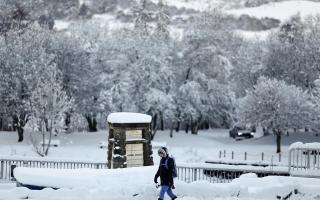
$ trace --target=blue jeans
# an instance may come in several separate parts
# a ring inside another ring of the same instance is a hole
[[[163,200],[164,198],[165,193],[167,192],[167,193],[171,199],[177,196],[173,193],[173,192],[171,188],[171,187],[164,185],[162,185],[161,188],[160,192],[159,199]]]

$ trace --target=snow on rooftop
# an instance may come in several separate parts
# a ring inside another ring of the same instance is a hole
[[[301,1],[297,0],[293,0],[295,1],[285,1],[273,3],[266,4],[258,7],[246,8],[240,9],[236,9],[225,11],[229,14],[235,15],[236,16],[240,16],[244,14],[258,18],[264,18],[266,17],[278,19],[282,21],[283,22],[289,19],[294,15],[300,13],[301,17],[306,17],[310,15],[315,15],[320,14],[320,3],[318,2],[302,0]]]
[[[112,113],[108,116],[107,121],[110,123],[129,124],[132,123],[150,123],[152,119],[153,118],[149,115],[138,113],[120,112],[117,113]]]

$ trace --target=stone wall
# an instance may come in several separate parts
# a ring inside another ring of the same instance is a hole
[[[142,138],[146,140],[143,143],[143,161],[144,161],[143,165],[145,166],[149,166],[154,164],[153,161],[152,151],[150,125],[145,126],[147,127],[136,128],[138,127],[132,128],[127,128],[124,126],[119,126],[115,127],[109,124],[108,153],[108,167],[111,168],[125,168],[127,167],[126,148],[126,130],[142,130]],[[140,142],[135,142],[138,143],[142,143]],[[132,143],[134,142],[129,142]]]

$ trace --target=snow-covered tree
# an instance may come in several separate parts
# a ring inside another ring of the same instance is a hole
[[[161,38],[158,39],[167,40],[170,35],[169,29],[168,27],[170,20],[170,18],[165,9],[165,4],[164,6],[163,0],[160,0],[158,3],[158,9],[155,15],[156,21],[156,27],[155,34]]]
[[[2,41],[3,46],[1,47],[2,51],[0,51],[0,61],[1,65],[0,69],[2,76],[0,83],[0,88],[3,88],[3,92],[1,92],[1,100],[5,106],[5,113],[13,118],[14,127],[18,132],[18,140],[19,142],[23,141],[23,128],[28,119],[28,115],[30,111],[27,106],[28,101],[37,79],[34,73],[38,66],[44,67],[49,66],[54,62],[54,56],[46,52],[46,47],[48,42],[48,38],[50,38],[50,32],[36,27],[32,27],[21,34],[14,31],[11,31]]]
[[[67,33],[57,33],[51,42],[50,51],[56,56],[55,59],[57,66],[62,73],[63,77],[63,87],[69,96],[73,96],[75,103],[74,112],[81,114],[87,119],[89,127],[89,131],[97,131],[97,126],[96,115],[100,112],[98,99],[100,92],[100,76],[101,72],[99,66],[91,62],[96,55],[93,51],[99,42],[100,34],[104,34],[106,32],[98,30],[97,24],[88,22],[84,24],[75,24],[70,27],[71,35]],[[67,120],[68,123],[71,120]]]
[[[124,111],[145,112],[157,117],[161,121],[165,115],[166,110],[159,109],[163,104],[161,101],[154,105],[155,98],[153,95],[157,94],[156,99],[161,100],[170,99],[170,92],[173,82],[173,77],[172,70],[169,64],[170,60],[170,49],[167,42],[165,43],[152,35],[147,36],[142,34],[138,31],[133,31],[123,30],[112,34],[110,39],[100,46],[96,52],[98,53],[99,62],[95,62],[103,67],[105,73],[104,89],[101,100],[106,110],[114,111],[116,109],[119,111]]]
[[[153,13],[149,10],[147,5],[148,1],[149,0],[141,0],[141,2],[139,6],[136,10],[137,17],[136,17],[134,26],[136,30],[140,32],[143,35],[149,35],[151,32],[152,27],[150,23],[152,19],[152,15]]]
[[[231,80],[230,84],[237,97],[242,97],[246,95],[246,91],[253,88],[264,69],[264,65],[263,60],[266,53],[265,46],[263,42],[256,41],[252,42],[248,42],[244,41],[241,45],[238,52],[232,59],[232,65],[234,66],[231,71],[231,75],[230,76]]]
[[[213,126],[223,126],[227,127],[232,123],[230,110],[232,110],[233,92],[228,88],[230,73],[233,66],[229,57],[238,47],[238,41],[228,30],[222,22],[223,15],[217,11],[216,13],[205,13],[191,22],[190,27],[186,32],[182,42],[181,53],[181,65],[183,72],[179,74],[181,77],[178,89],[178,102],[181,112],[181,117],[187,122],[186,127],[191,126],[192,133],[197,133],[198,127],[202,124],[209,124]],[[222,106],[214,107],[219,98],[224,98],[229,99],[226,103],[227,107]],[[225,88],[227,92],[214,91],[212,85],[216,85],[213,87]],[[211,95],[212,91],[216,95]]]
[[[320,130],[319,121],[320,123],[320,80],[319,78],[315,80],[313,84],[314,84],[314,86],[310,92],[309,90],[310,97],[310,101],[314,107],[315,116],[313,120],[314,120],[314,124],[310,127],[317,132]]]
[[[63,89],[62,86],[62,80],[61,75],[56,66],[53,64],[45,67],[44,69],[42,66],[38,66],[37,70],[33,72],[37,75],[37,82],[32,92],[29,100],[30,110],[28,125],[31,129],[32,142],[37,153],[42,156],[47,156],[51,145],[51,141],[53,134],[57,134],[64,130],[65,120],[66,113],[70,112],[73,102]],[[40,142],[36,137],[41,137]]]
[[[277,140],[277,153],[281,152],[281,135],[289,128],[298,128],[307,127],[313,124],[315,116],[314,108],[309,101],[309,96],[299,88],[295,86],[287,84],[283,81],[261,77],[254,88],[248,91],[247,95],[239,101],[239,106],[237,112],[238,124],[244,124],[261,125],[264,127],[272,128]]]
[[[265,57],[264,64],[265,65],[264,74],[269,77],[278,79],[279,80],[283,80],[289,84],[294,84],[306,90],[312,89],[314,81],[317,79],[320,74],[320,67],[319,63],[320,54],[318,50],[318,47],[320,43],[319,35],[320,25],[319,27],[320,17],[310,17],[306,22],[302,21],[299,15],[293,17],[290,21],[283,25],[279,33],[271,38],[267,45],[268,51]]]

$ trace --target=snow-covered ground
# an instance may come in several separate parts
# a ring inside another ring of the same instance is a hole
[[[58,190],[46,189],[39,191],[34,191],[24,188],[16,188],[14,184],[0,183],[0,200],[10,200],[27,198],[32,199],[66,199],[70,200],[111,199],[125,200],[130,199],[157,199],[157,190],[153,184],[153,177],[156,170],[156,167],[135,168],[118,170],[94,170],[84,169],[66,174],[56,172],[45,169],[28,172],[21,168],[21,182],[37,184],[50,183],[49,186],[64,187]],[[235,159],[239,161],[244,160],[244,152],[248,152],[248,161],[259,161],[261,152],[265,152],[265,160],[269,159],[271,155],[275,155],[275,138],[271,136],[238,141],[228,137],[228,129],[217,129],[206,131],[200,131],[198,135],[186,134],[182,131],[178,133],[174,132],[174,137],[170,139],[168,131],[158,132],[153,143],[155,148],[166,145],[175,158],[178,165],[187,163],[191,165],[200,164],[207,160],[219,160],[219,151],[226,150],[227,154],[226,160],[231,158],[230,152],[235,151]],[[228,184],[211,184],[204,181],[187,184],[176,180],[176,192],[183,200],[230,199],[246,200],[251,199],[276,199],[277,194],[283,197],[298,188],[298,194],[292,194],[292,199],[320,199],[320,179],[307,179],[278,177],[256,178],[247,178],[243,177]],[[108,131],[104,130],[97,133],[81,133],[63,134],[53,138],[60,141],[60,146],[51,148],[47,159],[54,160],[72,160],[98,162],[106,162],[107,150],[99,148],[100,141],[107,141]],[[30,142],[29,134],[25,134],[25,141],[17,144],[17,134],[13,132],[0,132],[0,155],[11,157],[38,158]],[[305,142],[320,142],[320,137],[315,136],[311,133],[294,133],[289,137],[283,136],[283,160],[291,143],[298,141]],[[154,154],[155,162],[158,163],[158,156]],[[41,175],[46,178],[33,178]]]
[[[120,200],[136,199],[143,200],[157,199],[158,190],[152,182],[152,178],[157,167],[139,167],[130,169],[94,170],[85,169],[79,170],[64,170],[34,169],[18,168],[15,173],[22,183],[29,183],[49,185],[62,188],[57,190],[49,188],[39,191],[33,191],[23,187],[16,187],[11,184],[0,184],[0,200],[28,199],[41,200],[59,199],[78,200],[100,200],[104,199],[111,200],[115,199]],[[220,200],[224,199],[229,200],[233,199],[242,200],[267,200],[282,199],[290,195],[290,199],[313,200],[320,199],[320,179],[313,179],[289,177],[273,177],[257,178],[255,174],[245,174],[229,183],[211,184],[205,181],[195,182],[189,184],[178,181],[175,182],[176,188],[175,192],[181,200],[207,200],[211,199]],[[38,176],[42,176],[42,179],[34,179]]]
[[[237,141],[228,136],[228,130],[224,129],[214,129],[216,130],[200,131],[198,135],[185,134],[185,131],[175,132],[173,138],[169,138],[169,131],[158,131],[153,142],[156,149],[161,145],[166,145],[178,163],[202,163],[209,160],[213,161],[222,160],[231,160],[233,150],[234,154],[234,161],[244,161],[245,157],[245,152],[247,152],[247,161],[253,162],[262,160],[262,152],[264,152],[264,162],[271,162],[272,158],[275,164],[279,158],[276,152],[275,137],[271,135],[265,137],[241,140]],[[107,149],[103,149],[99,148],[101,141],[107,141],[108,131],[104,130],[96,133],[82,133],[62,134],[52,139],[60,141],[60,146],[56,147],[51,147],[49,152],[48,159],[53,160],[70,160],[96,162],[106,162],[107,156]],[[0,156],[7,156],[20,157],[27,158],[31,157],[35,158],[38,157],[34,150],[30,140],[30,136],[26,133],[25,140],[21,143],[17,143],[17,133],[13,132],[0,132]],[[299,141],[304,142],[320,142],[320,137],[314,136],[314,134],[301,132],[292,134],[288,137],[283,135],[282,144],[282,151],[281,160],[283,165],[287,164],[287,159],[288,149],[291,144]],[[157,155],[154,154],[155,162],[158,162]],[[221,150],[221,159],[218,157]],[[224,151],[226,151],[226,155],[224,158]]]
[[[179,9],[192,9],[198,11],[204,11],[216,8],[217,7],[222,6],[223,2],[222,0],[167,0],[165,1],[164,1],[166,5],[178,8]],[[151,0],[152,2],[157,3],[160,1],[158,0]]]

